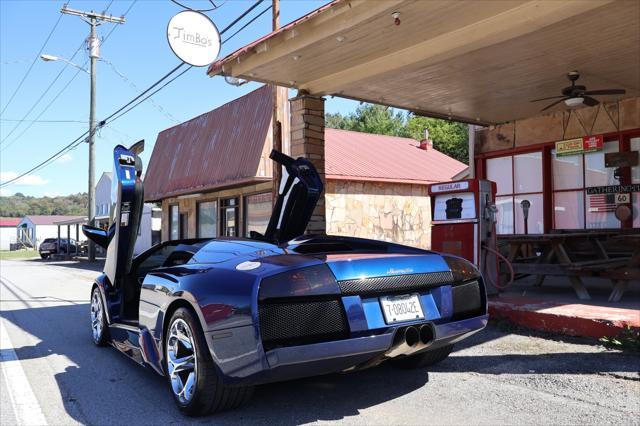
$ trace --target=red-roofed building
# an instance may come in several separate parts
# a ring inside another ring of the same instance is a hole
[[[271,134],[272,92],[267,85],[219,108],[161,132],[158,136],[145,176],[145,202],[162,202],[162,239],[246,235],[252,230],[263,232],[269,219],[272,204],[271,191],[272,161],[268,158],[272,144]],[[466,169],[466,165],[434,149],[432,144],[411,139],[332,129],[325,129],[326,182],[325,193],[326,233],[378,239],[425,247],[430,246],[430,204],[427,188],[428,183],[447,181]]]
[[[11,244],[16,242],[17,236],[17,226],[21,220],[21,218],[5,217],[0,217],[0,250],[9,250]]]
[[[28,215],[21,219],[17,226],[18,234],[18,238],[26,244],[31,245],[37,248],[42,241],[47,238],[58,238],[58,224],[61,222],[71,222],[80,221],[84,218],[81,216],[57,215]]]

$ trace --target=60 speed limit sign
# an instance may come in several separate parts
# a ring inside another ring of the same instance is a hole
[[[629,193],[617,193],[619,194],[615,194],[615,204],[628,204],[631,202],[631,198]]]

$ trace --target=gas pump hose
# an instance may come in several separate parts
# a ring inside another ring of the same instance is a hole
[[[505,257],[497,250],[485,244],[484,243],[483,248],[488,251],[495,255],[498,259],[503,261],[509,270],[510,278],[505,285],[501,285],[499,281],[499,275],[497,272],[495,279],[488,273],[485,274],[485,278],[489,281],[489,283],[499,290],[503,290],[507,288],[513,284],[515,277],[513,267],[510,261]],[[487,271],[486,265],[487,261],[487,256],[484,256],[484,260],[483,271]],[[497,246],[495,238],[495,234],[491,241]]]

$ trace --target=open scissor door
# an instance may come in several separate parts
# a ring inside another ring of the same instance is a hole
[[[289,241],[303,234],[310,220],[323,189],[323,184],[317,170],[309,160],[302,158],[295,159],[274,150],[269,157],[282,166],[282,178],[273,212],[264,236],[265,240],[277,243]]]
[[[117,285],[118,279],[128,273],[131,267],[132,258],[143,208],[143,184],[141,180],[142,168],[142,163],[138,155],[142,150],[143,144],[140,142],[128,149],[120,145],[114,147],[113,158],[114,163],[112,180],[109,228],[104,230],[90,226],[83,226],[83,233],[90,239],[107,250],[107,257],[105,263],[104,271],[112,284]]]

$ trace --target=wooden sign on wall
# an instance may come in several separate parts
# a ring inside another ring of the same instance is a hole
[[[638,165],[638,151],[629,151],[627,152],[619,152],[605,153],[605,167],[633,167]]]

